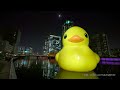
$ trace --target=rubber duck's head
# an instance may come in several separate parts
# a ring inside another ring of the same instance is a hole
[[[64,33],[62,40],[63,46],[68,46],[72,45],[71,46],[77,45],[81,46],[79,45],[88,45],[89,43],[89,37],[87,32],[82,28],[77,26],[74,26],[70,28]]]

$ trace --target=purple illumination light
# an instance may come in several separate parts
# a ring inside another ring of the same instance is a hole
[[[106,58],[106,60],[110,60],[110,58]]]
[[[103,60],[104,62],[104,60],[109,61],[120,61],[120,58],[102,58],[99,60]]]
[[[116,61],[120,59],[118,58],[114,58],[115,61],[116,59]]]
[[[104,64],[115,65],[120,65],[120,62],[107,62],[104,61],[100,62],[100,64]]]
[[[101,58],[101,60],[105,60],[105,58]]]
[[[112,59],[114,58],[109,58],[110,61],[114,60]]]
[[[106,62],[102,61],[104,62],[100,62],[100,64],[106,64]]]

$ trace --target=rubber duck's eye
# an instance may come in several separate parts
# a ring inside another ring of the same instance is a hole
[[[67,35],[65,35],[64,38],[65,40],[67,37]]]
[[[85,33],[85,37],[88,38],[88,34]]]

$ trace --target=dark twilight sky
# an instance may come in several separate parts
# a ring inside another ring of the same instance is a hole
[[[1,12],[0,15],[0,26],[5,26],[10,25],[14,26],[20,24],[21,24],[23,29],[21,31],[21,38],[20,45],[23,46],[29,46],[33,48],[35,52],[41,52],[43,44],[44,46],[44,41],[50,33],[51,34],[60,35],[61,31],[61,27],[59,26],[64,22],[61,20],[69,19],[73,20],[75,23],[75,25],[77,25],[83,28],[87,31],[89,35],[96,33],[104,32],[108,34],[108,37],[110,48],[120,48],[120,27],[120,13],[112,13],[92,12],[86,12],[74,11],[76,12],[70,11],[60,11],[62,12],[54,11],[43,11],[35,12],[29,11],[25,11],[23,12]],[[57,14],[61,14],[62,16],[60,19]]]

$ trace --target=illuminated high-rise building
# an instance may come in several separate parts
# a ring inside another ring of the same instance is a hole
[[[61,37],[60,36],[50,35],[48,39],[49,43],[49,50],[48,48],[49,51],[47,52],[52,53],[56,53],[61,49],[61,45],[60,40],[61,42]]]
[[[13,47],[13,49],[11,53],[17,54],[15,53],[17,53],[17,49],[20,42],[21,33],[21,29],[23,28],[17,26],[16,28],[16,25],[12,26],[7,26],[3,28],[2,28],[1,32],[2,30],[1,34],[2,32],[2,37],[3,41],[8,41],[10,45],[14,46]]]
[[[50,53],[57,53],[61,48],[61,37],[60,36],[50,35],[49,35],[47,40],[45,40],[45,44],[43,48],[43,52],[45,56],[46,55]]]
[[[69,20],[66,20],[62,27],[63,28],[62,35],[63,37],[64,32],[67,32],[65,31],[74,25],[74,22]]]
[[[33,53],[33,48],[29,47],[19,46],[17,52],[18,55],[32,55]]]
[[[43,55],[47,55],[49,51],[49,43],[47,38],[44,43],[43,50]]]
[[[18,47],[20,43],[21,33],[19,27],[17,31],[18,32],[15,32],[13,37],[17,40],[16,41],[14,45],[14,49],[13,53],[16,54],[18,53],[17,49],[18,51]]]
[[[89,45],[91,49],[95,52],[101,57],[109,57],[110,56],[110,52],[109,47],[107,35],[103,33],[99,34],[97,34],[93,36],[90,37],[90,44]]]
[[[114,48],[110,50],[111,52],[111,57],[120,57],[120,49],[118,48]]]

